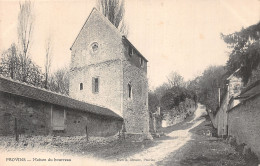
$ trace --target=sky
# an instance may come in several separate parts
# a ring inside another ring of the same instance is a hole
[[[126,0],[125,7],[125,17],[129,30],[128,38],[135,46],[148,60],[148,76],[150,89],[153,89],[167,81],[167,77],[171,72],[175,71],[181,74],[187,81],[199,75],[210,65],[225,65],[228,58],[228,51],[227,46],[220,37],[220,33],[229,34],[247,27],[260,21],[260,0]],[[34,0],[35,27],[34,27],[32,43],[30,50],[31,56],[35,63],[43,68],[44,64],[45,50],[45,44],[47,39],[51,38],[53,46],[52,52],[53,56],[51,70],[54,71],[70,64],[70,48],[72,44],[95,4],[95,0]],[[4,50],[8,49],[13,42],[17,42],[17,21],[19,9],[19,1],[15,0],[0,0],[0,53]]]

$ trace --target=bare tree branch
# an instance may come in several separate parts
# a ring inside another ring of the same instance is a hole
[[[45,77],[44,88],[47,89],[48,89],[48,81],[50,70],[52,59],[52,43],[51,38],[49,38],[46,40],[45,49],[45,67],[44,65],[45,69]]]
[[[28,69],[28,63],[27,65],[29,51],[31,44],[32,33],[33,31],[34,19],[32,3],[29,1],[24,1],[22,4],[20,1],[20,10],[18,16],[18,26],[17,30],[18,34],[18,41],[22,52],[20,58],[21,58],[22,74],[22,81],[26,82]]]
[[[128,29],[126,25],[124,20],[125,12],[125,0],[97,0],[96,6],[99,11],[101,11],[104,16],[108,18],[108,19],[115,27],[119,29],[121,33],[123,33],[126,37],[128,34]]]
[[[170,85],[172,86],[170,87],[183,87],[184,85],[184,79],[180,74],[176,72],[174,72],[170,73],[171,74],[167,77],[169,84]]]

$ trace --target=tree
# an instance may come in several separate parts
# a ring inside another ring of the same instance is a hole
[[[28,75],[28,63],[29,59],[28,57],[31,44],[32,35],[34,22],[33,9],[32,5],[30,1],[25,1],[24,3],[20,3],[20,10],[18,16],[18,26],[17,30],[18,34],[18,41],[20,46],[21,52],[20,59],[21,57],[21,59],[22,79],[25,83]]]
[[[96,5],[99,11],[101,11],[104,16],[108,18],[108,20],[126,36],[128,35],[128,29],[125,22],[124,18],[125,12],[125,1],[123,0],[97,0],[97,5]]]
[[[222,39],[225,41],[232,50],[230,54],[229,59],[227,63],[227,68],[230,74],[240,68],[238,74],[242,79],[245,84],[247,83],[253,71],[259,66],[260,60],[260,22],[258,23],[240,31],[227,35],[225,35],[221,34]]]
[[[52,50],[51,44],[51,40],[50,38],[46,40],[45,51],[45,75],[44,88],[47,89],[48,87],[49,76],[51,64],[52,58],[51,50]]]
[[[170,86],[166,83],[163,84],[155,89],[154,93],[155,93],[159,100],[160,100],[165,93],[166,93],[169,88],[170,90]]]
[[[148,109],[150,113],[153,113],[157,111],[157,107],[159,106],[159,100],[156,94],[152,92],[149,92],[148,95]]]
[[[67,95],[69,95],[69,70],[65,67],[66,68],[62,68],[58,70],[52,75],[50,79],[49,86],[50,90],[55,92]]]
[[[18,74],[19,70],[18,66],[19,64],[19,58],[17,54],[18,50],[17,51],[17,46],[13,43],[9,49],[8,50],[3,52],[2,54],[0,66],[0,73],[5,76],[10,78],[15,79]]]
[[[12,44],[10,48],[8,50],[4,51],[1,57],[0,70],[0,74],[6,77],[9,77],[15,80],[17,80],[28,83],[29,84],[37,86],[42,86],[42,82],[43,74],[42,74],[39,66],[34,63],[33,62],[28,56],[26,59],[26,64],[27,72],[23,74],[22,65],[24,61],[24,57],[20,54],[18,56],[18,52],[19,52],[16,45],[14,44]],[[22,79],[26,76],[26,80]]]
[[[213,111],[214,111],[217,109],[218,105],[218,88],[221,88],[221,96],[223,96],[226,91],[226,81],[225,81],[228,75],[226,70],[225,70],[224,66],[209,66],[203,73],[201,77],[197,80],[198,85],[196,85],[198,89],[197,91],[199,98],[199,102],[205,105],[210,109]]]
[[[184,78],[177,72],[171,72],[168,77],[168,82],[171,87],[183,87],[184,85]]]

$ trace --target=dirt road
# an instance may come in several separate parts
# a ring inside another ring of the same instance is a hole
[[[3,154],[0,148],[0,165],[3,166],[7,165],[18,166],[67,166],[73,165],[78,166],[106,165],[117,166],[148,166],[152,165],[187,166],[197,166],[206,165],[214,166],[235,165],[244,166],[248,164],[241,155],[236,152],[234,148],[229,145],[225,140],[211,136],[213,129],[210,121],[202,115],[206,114],[205,108],[199,104],[197,109],[192,117],[187,118],[184,122],[162,129],[165,135],[147,143],[136,143],[116,142],[103,146],[99,146],[94,148],[75,142],[71,144],[67,143],[62,144],[61,149],[54,151],[37,151],[37,149],[9,151],[4,152]],[[27,161],[8,161],[7,158],[15,158],[13,157],[25,159]],[[67,159],[68,161],[63,161]]]
[[[192,133],[189,131],[194,128],[206,120],[203,118],[201,118],[201,115],[205,115],[207,111],[203,107],[203,106],[199,104],[197,109],[194,114],[194,117],[191,119],[192,120],[182,124],[183,128],[186,128],[173,131],[167,134],[165,138],[164,139],[154,140],[158,142],[158,145],[147,149],[141,152],[129,157],[124,160],[128,160],[126,161],[122,161],[117,163],[120,165],[128,164],[133,165],[143,165],[141,166],[150,165],[156,165],[157,162],[164,160],[169,154],[173,154],[175,152],[179,149],[189,141],[191,140]]]

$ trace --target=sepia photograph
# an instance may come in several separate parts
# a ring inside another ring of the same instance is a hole
[[[260,0],[85,0],[0,0],[0,166],[260,166]]]

